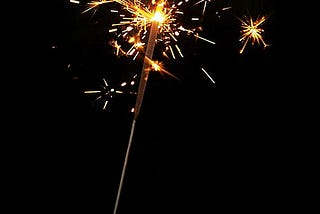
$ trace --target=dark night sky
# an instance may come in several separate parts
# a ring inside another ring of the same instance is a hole
[[[287,189],[283,176],[286,164],[281,155],[286,145],[281,139],[285,137],[282,125],[287,118],[283,105],[287,91],[282,89],[283,73],[278,73],[285,66],[280,56],[284,53],[283,35],[280,30],[280,18],[275,1],[267,0],[237,0],[225,5],[233,7],[218,18],[214,13],[227,1],[215,1],[209,4],[204,19],[202,35],[213,39],[217,44],[213,46],[189,39],[183,40],[185,59],[165,62],[166,68],[180,79],[178,80],[155,73],[150,74],[141,111],[137,123],[118,213],[184,213],[191,210],[197,213],[210,213],[222,210],[229,211],[273,211],[281,201],[281,197]],[[17,189],[26,189],[22,195],[28,197],[27,192],[33,192],[35,200],[27,205],[44,213],[61,211],[95,213],[112,213],[126,147],[129,138],[132,115],[129,111],[136,98],[126,95],[115,97],[104,112],[93,98],[82,93],[86,88],[98,86],[104,78],[117,85],[127,75],[127,71],[140,74],[142,64],[115,56],[107,42],[111,37],[107,31],[108,17],[103,17],[103,10],[98,12],[96,16],[81,14],[81,8],[66,1],[55,1],[40,12],[47,24],[34,39],[40,43],[39,49],[31,45],[27,50],[33,50],[33,55],[17,51],[20,57],[31,57],[32,69],[23,70],[24,64],[11,65],[20,69],[7,77],[6,88],[10,92],[6,104],[8,111],[8,127],[15,132],[9,138],[14,142],[12,160],[16,169],[11,175]],[[238,41],[240,25],[235,16],[263,14],[269,16],[264,26],[264,39],[271,45],[265,49],[260,46],[248,46],[242,56],[238,53],[241,45]],[[212,84],[200,69],[202,65],[211,74],[217,84]],[[27,178],[21,182],[21,177]]]

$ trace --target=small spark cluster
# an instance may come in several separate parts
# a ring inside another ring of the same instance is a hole
[[[102,103],[102,108],[104,111],[107,107],[110,100],[111,99],[115,96],[126,93],[127,94],[136,95],[136,92],[134,92],[131,90],[136,83],[136,79],[137,75],[134,75],[130,81],[128,82],[123,82],[119,85],[116,87],[114,87],[110,86],[105,78],[101,79],[103,80],[103,84],[97,89],[89,90],[85,90],[84,93],[87,94],[94,94],[96,97],[95,101],[101,101]]]
[[[246,17],[245,15],[244,19],[239,19],[241,23],[241,36],[239,41],[243,43],[243,45],[240,51],[240,54],[242,54],[248,43],[251,39],[251,43],[253,46],[256,42],[258,44],[262,43],[264,47],[264,48],[268,46],[264,40],[262,36],[262,34],[264,31],[264,29],[260,26],[266,21],[266,17],[262,16],[261,18],[258,18],[254,21],[252,17]]]

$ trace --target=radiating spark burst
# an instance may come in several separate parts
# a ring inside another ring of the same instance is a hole
[[[119,4],[123,7],[119,10],[113,9],[110,12],[118,15],[119,21],[111,25],[109,32],[115,34],[116,39],[112,42],[112,46],[116,48],[116,54],[119,55],[131,56],[135,60],[137,56],[144,53],[148,35],[151,25],[151,24],[155,19],[158,23],[158,29],[156,41],[157,44],[162,45],[162,51],[160,52],[165,57],[175,59],[178,57],[182,58],[184,57],[182,49],[179,45],[179,38],[183,32],[184,33],[189,36],[193,36],[196,38],[212,44],[216,44],[214,42],[199,35],[198,28],[188,29],[181,24],[180,22],[184,13],[180,8],[189,0],[179,1],[178,3],[166,1],[162,1],[157,3],[153,0],[148,6],[140,1],[120,0],[115,0],[105,1],[99,0],[101,1],[93,1],[88,3],[88,7],[84,12],[94,9],[103,4],[114,2]],[[152,10],[155,4],[163,6],[161,11]],[[191,20],[201,20],[198,18],[192,17]]]
[[[136,80],[137,75],[135,74],[131,80],[130,82],[122,82],[117,88],[111,87],[108,83],[104,77],[103,80],[103,84],[98,88],[100,89],[92,90],[85,90],[84,93],[87,94],[93,94],[97,96],[95,100],[96,101],[100,101],[104,104],[102,104],[102,109],[105,111],[108,105],[108,104],[113,97],[119,94],[132,94],[136,95],[136,93],[129,90],[128,87],[129,86],[134,86],[136,83],[135,78]]]
[[[149,58],[147,58],[148,64],[149,62],[150,67],[146,69],[147,72],[151,71],[155,71],[160,73],[161,74],[166,74],[176,79],[178,79],[177,77],[169,72],[165,69],[164,70],[164,66],[163,63],[156,60],[152,60]]]
[[[244,16],[244,19],[239,19],[241,23],[241,34],[240,39],[239,41],[243,43],[243,45],[240,51],[240,54],[242,54],[250,39],[253,46],[256,42],[258,44],[262,43],[264,46],[264,48],[268,46],[264,40],[262,36],[262,34],[264,31],[264,29],[260,26],[266,21],[266,17],[262,16],[261,18],[258,17],[254,22],[252,17],[250,17]]]

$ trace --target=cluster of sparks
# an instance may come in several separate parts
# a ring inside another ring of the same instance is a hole
[[[158,22],[158,31],[156,41],[157,44],[163,44],[163,50],[161,50],[162,55],[168,58],[175,59],[179,57],[183,58],[184,56],[182,51],[178,44],[179,36],[183,33],[194,36],[194,37],[212,44],[216,43],[201,36],[200,36],[197,28],[193,29],[188,29],[178,22],[185,13],[180,9],[188,0],[181,1],[176,4],[175,3],[169,4],[168,0],[157,3],[153,0],[150,5],[146,5],[140,1],[120,0],[112,0],[108,1],[104,0],[99,1],[93,1],[88,4],[88,8],[84,12],[97,9],[100,5],[114,2],[120,4],[123,8],[120,10],[110,10],[110,12],[119,15],[118,22],[112,24],[109,32],[114,34],[117,39],[110,42],[115,49],[116,55],[121,55],[130,56],[134,60],[141,54],[143,55],[147,41],[146,41],[151,24],[154,20]],[[199,20],[199,18],[192,18],[193,22]],[[126,48],[125,44],[129,45]],[[158,8],[155,10],[152,8]]]
[[[240,54],[242,54],[249,41],[251,40],[251,44],[254,45],[255,43],[259,44],[262,43],[264,47],[267,47],[268,45],[264,40],[262,36],[262,34],[264,31],[264,29],[260,26],[266,21],[266,17],[262,16],[261,18],[258,18],[254,21],[252,17],[246,17],[245,15],[244,19],[240,19],[242,31],[241,29],[241,36],[239,41],[243,43],[243,45],[240,51]]]
[[[86,4],[86,8],[83,13],[91,11],[96,12],[101,5],[115,3],[119,6],[109,12],[117,16],[117,22],[113,23],[108,31],[113,34],[115,39],[109,42],[114,49],[115,55],[129,57],[133,60],[145,57],[145,49],[147,45],[147,41],[152,22],[157,21],[157,36],[155,42],[162,56],[167,59],[175,59],[184,57],[182,49],[179,45],[179,39],[181,35],[191,36],[204,42],[214,45],[214,41],[205,38],[199,34],[201,27],[196,27],[191,29],[187,28],[180,22],[183,18],[184,13],[183,6],[191,0],[171,1],[161,0],[158,2],[151,0],[150,4],[145,4],[139,0],[94,0]],[[241,25],[241,35],[239,41],[243,43],[240,53],[241,55],[251,39],[252,44],[257,43],[262,43],[266,47],[267,45],[263,39],[262,34],[263,30],[260,26],[266,21],[265,17],[260,18],[255,21],[250,17],[244,17],[244,19],[240,19]],[[164,69],[162,63],[149,58],[150,70],[168,74],[173,77],[176,77]],[[110,91],[104,91],[97,90],[93,91],[85,91],[85,93],[99,93],[99,100],[102,96],[107,100],[112,98],[112,94],[121,92],[116,90]],[[211,3],[211,0],[197,0],[192,6],[203,4],[201,16],[203,16],[209,3]],[[201,69],[213,84],[215,82],[211,76],[202,67]],[[199,17],[191,17],[191,22],[201,21]],[[71,3],[80,4],[80,1],[74,0],[70,0]],[[226,10],[231,9],[231,7],[226,7],[221,10]],[[102,109],[105,109],[108,101],[106,101]],[[104,87],[108,86],[104,79],[105,84]]]
[[[128,86],[133,86],[136,84],[136,80],[137,75],[134,75],[131,80],[132,81],[126,82],[122,82],[119,86],[115,87],[110,86],[105,78],[103,78],[103,83],[99,88],[98,90],[85,90],[84,93],[87,94],[91,94],[96,95],[96,97],[95,101],[100,101],[103,103],[102,108],[104,110],[105,110],[109,102],[114,96],[122,94],[127,93],[134,95],[136,95],[136,92],[132,91],[133,90],[128,89]],[[132,112],[135,110],[131,109]]]

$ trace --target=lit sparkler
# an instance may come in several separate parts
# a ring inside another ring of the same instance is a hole
[[[266,21],[266,17],[262,16],[261,18],[257,18],[254,22],[252,18],[253,17],[246,17],[245,15],[244,19],[239,19],[241,23],[241,28],[242,28],[241,32],[241,36],[239,41],[243,43],[243,45],[240,51],[240,54],[242,54],[250,39],[253,46],[256,42],[258,44],[262,43],[264,47],[264,48],[268,46],[264,40],[262,36],[262,34],[264,31],[264,29],[260,26]]]
[[[122,187],[128,159],[133,137],[136,121],[139,114],[144,94],[148,78],[149,72],[150,62],[152,58],[156,41],[158,26],[164,21],[165,17],[162,12],[164,4],[165,3],[161,2],[156,5],[156,9],[154,11],[154,17],[151,18],[152,22],[147,45],[141,74],[136,102],[134,110],[135,110],[134,116],[131,128],[131,131],[128,144],[125,158],[124,162],[121,176],[118,190],[114,208],[113,214],[116,214],[120,197]],[[159,64],[153,63],[150,65],[157,70],[161,70]]]
[[[184,14],[179,8],[185,1],[170,4],[166,1],[162,1],[158,2],[152,1],[150,5],[144,5],[141,1],[120,0],[111,0],[109,1],[102,0],[98,1],[93,1],[88,4],[88,8],[84,12],[94,9],[103,4],[112,2],[119,3],[130,16],[127,16],[117,10],[111,10],[111,12],[120,14],[120,22],[112,24],[112,28],[108,31],[115,34],[120,41],[116,40],[110,42],[115,49],[116,55],[133,56],[134,61],[140,53],[143,53],[144,57],[137,95],[134,111],[134,115],[128,144],[125,157],[116,198],[113,214],[116,214],[120,197],[129,154],[132,142],[136,121],[140,111],[149,74],[151,70],[162,72],[175,77],[164,69],[161,63],[152,59],[154,50],[157,43],[161,43],[164,45],[163,56],[169,58],[169,54],[175,60],[177,53],[182,59],[184,56],[178,44],[178,38],[181,33],[194,36],[196,38],[212,44],[216,43],[199,35],[196,29],[188,29],[178,22],[178,16]],[[87,91],[84,93],[99,93],[99,100],[103,95],[107,98],[104,104],[104,110],[108,102],[108,98],[111,98],[115,92],[124,93],[121,91],[116,91],[113,88],[109,89],[106,81],[104,80],[103,91]],[[120,44],[122,39],[131,46],[127,49]]]
[[[116,9],[109,10],[112,13],[118,15],[118,22],[112,24],[108,32],[114,34],[116,38],[110,43],[115,50],[115,54],[118,56],[122,55],[132,57],[133,61],[140,57],[143,59],[143,63],[135,105],[133,110],[134,114],[130,135],[125,157],[113,213],[116,214],[120,197],[122,187],[135,127],[136,121],[140,111],[150,70],[168,74],[176,78],[176,77],[164,69],[162,63],[153,59],[154,50],[157,45],[163,49],[159,52],[166,58],[170,58],[175,59],[179,57],[183,58],[184,56],[182,49],[179,45],[179,38],[182,34],[187,35],[211,44],[215,44],[214,41],[207,39],[199,34],[199,27],[188,29],[180,22],[184,13],[181,6],[190,0],[182,0],[176,3],[163,0],[156,2],[156,0],[152,0],[150,4],[145,4],[138,0],[95,0],[88,3],[86,8],[83,13],[93,10],[96,11],[99,6],[110,3],[115,3],[121,6],[120,10]],[[242,28],[240,41],[244,43],[239,53],[243,52],[249,40],[252,40],[252,44],[261,42],[265,47],[267,46],[262,37],[263,29],[259,27],[265,22],[265,16],[255,21],[250,18],[240,19]],[[104,84],[101,90],[84,91],[87,94],[98,94],[98,99],[105,98],[103,109],[105,109],[110,98],[118,93],[123,93],[123,91],[114,89],[109,87],[104,78]],[[204,15],[207,5],[212,0],[200,0],[192,5],[203,3],[202,16]],[[216,83],[213,79],[203,67],[201,69],[212,83]],[[199,17],[192,17],[190,21],[200,21]],[[79,1],[70,0],[71,2],[79,4]],[[232,7],[226,7],[221,10],[229,9]]]

